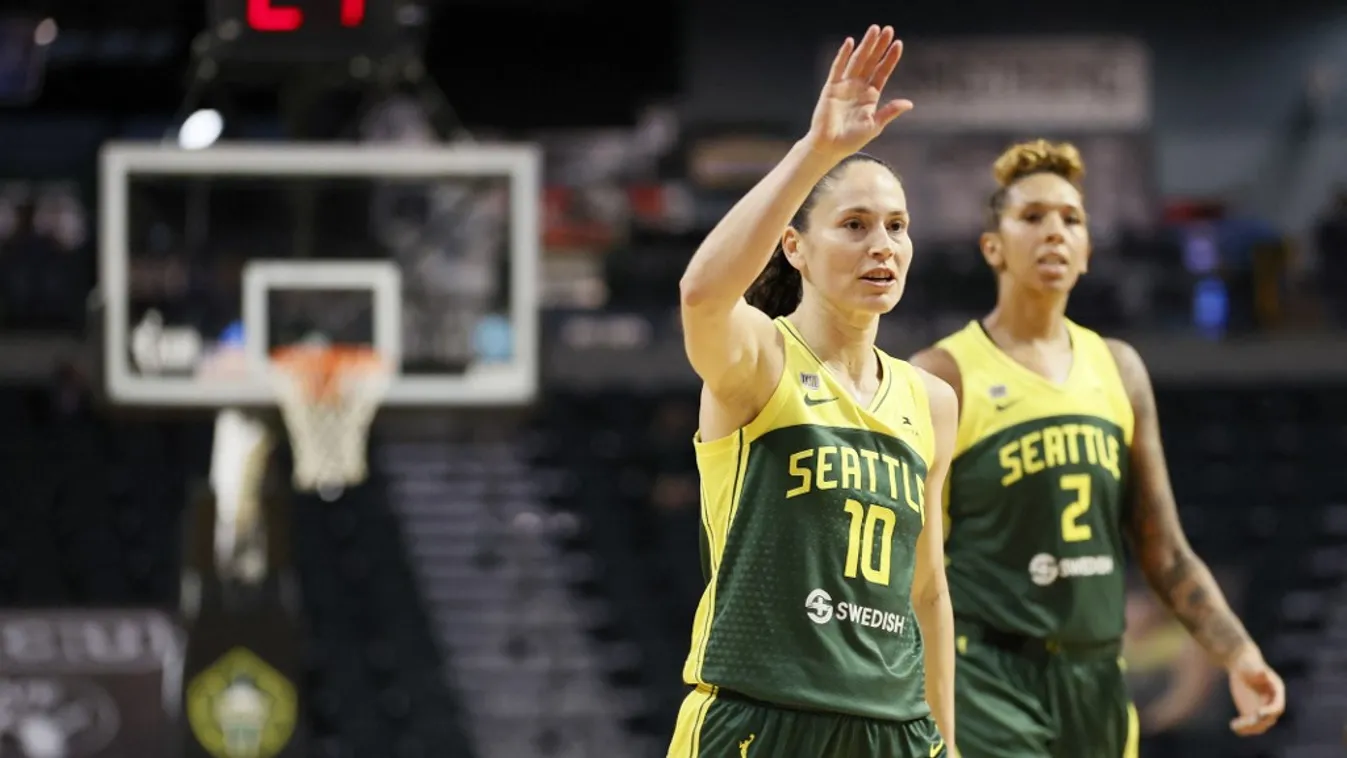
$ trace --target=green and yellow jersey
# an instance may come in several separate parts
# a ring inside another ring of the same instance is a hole
[[[910,603],[917,540],[925,522],[925,477],[934,457],[935,440],[924,382],[916,368],[878,351],[883,377],[871,403],[863,407],[841,387],[786,318],[774,322],[784,341],[785,367],[772,396],[755,419],[726,438],[694,442],[701,480],[703,543],[708,582],[695,616],[691,650],[684,668],[684,681],[786,706],[896,720],[927,716],[921,636]]]
[[[1067,379],[1059,385],[1026,368],[1000,350],[977,321],[937,344],[957,361],[963,382],[957,440],[945,493],[947,574],[954,612],[1003,631],[1066,642],[1096,642],[1120,638],[1124,625],[1124,551],[1122,525],[1134,420],[1131,404],[1110,350],[1100,335],[1068,321],[1074,360]]]

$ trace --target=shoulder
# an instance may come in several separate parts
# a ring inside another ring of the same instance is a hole
[[[962,378],[959,365],[953,354],[940,345],[935,345],[918,352],[909,359],[909,363],[928,379],[940,384],[951,393],[956,402],[962,391]]]
[[[923,384],[933,409],[938,405],[943,406],[953,406],[957,401],[956,394],[946,379],[914,362],[909,362],[918,380]]]
[[[699,432],[704,440],[716,440],[757,420],[776,396],[789,362],[789,351],[786,337],[773,320],[766,318],[764,313],[762,320],[756,324],[758,349],[756,359],[747,365],[744,373],[719,382],[714,386],[704,380],[700,397]]]
[[[1143,359],[1138,351],[1130,344],[1120,339],[1114,338],[1102,338],[1114,361],[1125,385],[1130,391],[1140,385],[1149,385],[1149,375]]]
[[[1100,337],[1118,363],[1121,370],[1124,365],[1133,365],[1143,363],[1140,354],[1132,345],[1121,339],[1110,337]]]
[[[1076,323],[1068,318],[1066,322],[1073,341],[1083,346],[1087,359],[1092,352],[1102,358],[1104,353],[1110,356],[1120,374],[1129,387],[1131,381],[1140,370],[1144,375],[1145,369],[1144,363],[1135,348],[1125,341],[1117,338],[1107,337],[1094,330]]]
[[[1114,338],[1102,338],[1112,356],[1124,388],[1134,408],[1141,409],[1154,405],[1153,391],[1149,374],[1144,361],[1139,352],[1130,344],[1122,340]]]
[[[913,371],[924,387],[928,400],[932,423],[936,430],[952,430],[957,426],[959,401],[956,392],[944,378],[912,362]]]

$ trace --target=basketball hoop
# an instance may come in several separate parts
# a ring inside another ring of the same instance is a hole
[[[367,443],[368,429],[390,383],[390,368],[377,352],[367,347],[324,345],[297,345],[272,352],[273,382],[294,455],[293,483],[296,489],[335,498],[345,487],[363,482],[367,475]]]

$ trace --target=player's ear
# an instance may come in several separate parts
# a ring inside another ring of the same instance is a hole
[[[781,239],[781,247],[785,256],[792,266],[798,270],[804,270],[804,254],[802,247],[803,235],[793,227],[787,227]]]
[[[1003,252],[1003,242],[998,232],[984,232],[979,239],[979,245],[984,259],[993,270],[1000,273],[1005,267],[1005,262]]]

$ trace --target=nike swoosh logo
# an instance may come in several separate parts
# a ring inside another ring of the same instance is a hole
[[[838,397],[822,398],[813,398],[806,395],[804,401],[807,406],[815,406],[836,401]]]
[[[944,741],[942,740],[936,744],[931,746],[929,754],[930,758],[935,758],[944,749],[945,745]]]
[[[1017,399],[1001,403],[996,404],[995,407],[997,411],[1004,411],[1016,404],[1021,400]]]

